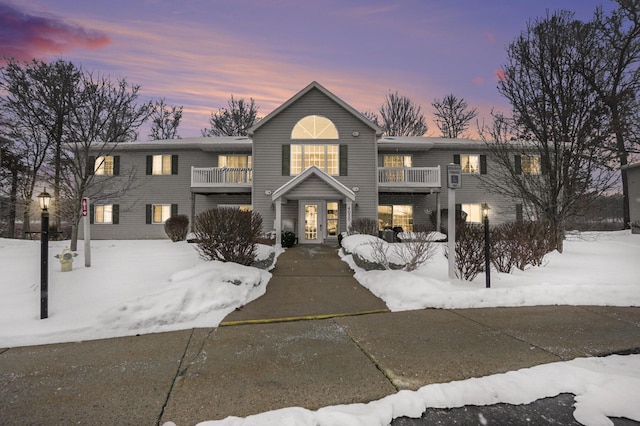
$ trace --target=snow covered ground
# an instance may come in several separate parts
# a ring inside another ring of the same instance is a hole
[[[85,268],[82,251],[75,260],[73,271],[63,273],[54,255],[61,252],[68,242],[50,243],[49,318],[40,321],[40,243],[31,241],[0,239],[0,348],[113,337],[218,325],[227,314],[263,294],[271,276],[269,272],[239,265],[202,261],[193,245],[166,241],[92,241],[92,267]],[[429,264],[412,273],[400,271],[363,271],[356,267],[349,255],[342,258],[356,270],[356,279],[385,301],[392,311],[426,308],[451,308],[550,305],[560,304],[577,305],[640,306],[640,235],[621,232],[572,234],[565,243],[565,252],[548,254],[545,266],[507,274],[492,273],[492,289],[484,289],[484,274],[469,282],[448,279],[446,259],[440,249]],[[621,416],[640,421],[640,355],[574,360],[459,382],[427,386],[415,392],[404,391],[372,403],[326,408],[313,412],[299,408],[280,410],[244,419],[230,418],[208,424],[241,425],[289,424],[302,425],[382,425],[399,416],[419,416],[425,407],[452,407],[470,404],[524,403],[565,392],[576,394],[576,419],[585,424],[610,424],[605,416]],[[272,249],[261,245],[260,257],[267,257]],[[346,238],[345,244],[358,244]]]

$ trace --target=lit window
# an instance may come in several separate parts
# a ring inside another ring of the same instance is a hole
[[[292,131],[291,135],[291,139],[338,139],[338,132],[336,127],[333,122],[325,117],[315,115],[311,115],[303,118],[297,122]]]
[[[171,205],[152,205],[152,223],[157,224],[161,224],[171,217]]]
[[[408,168],[412,167],[412,159],[411,155],[384,155],[383,160],[383,168],[394,168],[399,170],[384,170],[384,182],[405,182],[405,177],[404,168]]]
[[[113,205],[95,205],[94,208],[95,208],[94,219],[94,223],[99,224],[113,224]]]
[[[461,206],[462,210],[467,214],[466,222],[471,223],[481,223],[483,218],[482,215],[482,209],[481,204],[462,204]]]
[[[384,155],[383,160],[383,167],[412,167],[412,155]]]
[[[252,155],[220,155],[218,158],[218,167],[221,168],[231,169],[225,171],[225,183],[247,183],[252,181],[252,175],[251,171],[252,165]]]
[[[152,161],[152,175],[170,175],[172,172],[172,155],[154,155]]]
[[[402,227],[403,231],[409,232],[413,230],[413,205],[380,205],[378,208],[378,214],[379,230],[389,229],[396,227]]]
[[[479,155],[460,155],[462,173],[471,174],[480,174],[480,162]]]
[[[339,145],[291,145],[290,150],[290,171],[291,175],[296,175],[310,167],[315,166],[331,175],[339,175]]]
[[[531,174],[533,175],[540,174],[540,156],[536,155],[522,155],[521,160],[522,174]]]
[[[95,159],[94,169],[95,175],[114,175],[114,156],[100,156]]]

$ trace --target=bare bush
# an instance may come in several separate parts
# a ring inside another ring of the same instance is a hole
[[[193,229],[199,250],[203,258],[210,260],[217,260],[225,262],[233,262],[245,265],[250,265],[255,261],[257,248],[256,243],[262,232],[262,218],[258,213],[245,211],[235,208],[217,208],[203,212],[196,216]]]
[[[165,221],[164,228],[165,232],[173,242],[184,241],[188,232],[189,222],[189,218],[185,215],[176,215],[171,217]]]
[[[484,243],[484,230],[482,225],[466,223],[456,229],[455,259],[456,271],[456,276],[461,279],[466,280],[473,280],[480,272],[484,272],[485,268]]]
[[[396,254],[403,261],[404,265],[403,270],[408,271],[413,271],[430,260],[434,256],[435,252],[436,246],[428,232],[414,232],[410,241],[394,244]]]
[[[348,232],[349,235],[358,234],[364,234],[369,235],[378,236],[378,224],[376,220],[368,218],[360,218],[353,221],[349,227]]]

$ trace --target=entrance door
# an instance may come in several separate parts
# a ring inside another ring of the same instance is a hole
[[[300,201],[299,222],[301,228],[299,232],[299,243],[316,244],[323,243],[325,236],[324,221],[324,215],[325,205],[323,201]]]

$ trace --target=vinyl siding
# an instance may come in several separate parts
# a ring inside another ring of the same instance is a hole
[[[282,145],[295,143],[308,144],[333,144],[346,145],[348,152],[348,176],[333,176],[348,188],[359,187],[360,191],[355,195],[359,208],[354,210],[353,218],[366,217],[373,218],[377,217],[377,209],[376,138],[373,130],[320,91],[314,89],[274,117],[254,134],[253,141],[254,171],[254,181],[253,200],[254,209],[263,215],[264,231],[270,231],[275,217],[275,212],[270,195],[265,195],[265,191],[274,191],[289,181],[294,176],[282,176]],[[300,119],[311,114],[324,116],[335,124],[339,133],[339,140],[316,140],[312,139],[290,140],[291,130]],[[289,202],[283,206],[283,218],[297,217],[297,203]],[[319,198],[309,186],[308,199]],[[296,198],[302,197],[302,186],[295,194]],[[340,223],[342,232],[345,225],[343,219]],[[353,136],[353,132],[359,132],[359,137]]]

